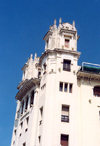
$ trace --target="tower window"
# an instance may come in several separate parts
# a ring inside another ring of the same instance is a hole
[[[69,135],[67,135],[61,134],[61,146],[68,146],[69,139]]]
[[[60,82],[59,87],[59,91],[63,91],[63,82]]]
[[[65,39],[65,47],[69,48],[69,40],[67,39]]]
[[[31,93],[30,106],[31,107],[33,105],[34,101],[34,89]]]
[[[72,93],[73,84],[69,84],[69,93]]]
[[[69,106],[67,105],[62,105],[62,109],[61,118],[61,122],[69,122]]]
[[[95,86],[93,90],[94,96],[100,97],[100,86]]]
[[[63,70],[66,71],[71,71],[71,60],[68,60],[64,59],[63,62]]]
[[[64,86],[64,92],[67,92],[68,88],[68,83],[65,83]]]

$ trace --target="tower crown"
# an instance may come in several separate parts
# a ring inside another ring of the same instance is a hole
[[[62,23],[61,18],[60,18],[58,27],[57,28],[56,21],[55,19],[54,21],[54,25],[50,26],[50,29],[49,30],[44,37],[45,43],[45,50],[52,50],[56,48],[68,50],[77,51],[77,39],[78,39],[77,35],[77,31],[75,27],[75,23],[73,20],[73,24],[66,23]]]
[[[36,68],[36,63],[40,62],[39,61],[39,59],[35,53],[34,60],[33,59],[33,55],[31,54],[29,59],[28,60],[25,64],[23,68],[22,67],[23,73],[22,81],[23,79],[23,81],[27,79],[36,78],[38,74],[38,72]]]

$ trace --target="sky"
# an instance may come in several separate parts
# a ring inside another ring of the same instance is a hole
[[[62,22],[67,22],[71,23],[75,20],[77,30],[80,37],[78,41],[78,51],[81,52],[81,56],[79,60],[79,66],[84,61],[93,63],[100,64],[100,1],[98,0],[40,0],[4,0],[0,0],[0,116],[0,146],[10,146],[14,121],[15,114],[16,108],[16,103],[15,96],[17,92],[17,86],[21,81],[22,77],[22,73],[21,69],[29,57],[32,52],[33,56],[36,51],[39,57],[44,50],[44,44],[43,37],[48,30],[49,26],[53,24],[55,17],[58,23],[60,17],[62,18]]]

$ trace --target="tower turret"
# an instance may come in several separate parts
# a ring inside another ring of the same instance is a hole
[[[29,59],[28,60],[25,64],[23,68],[22,67],[23,73],[22,81],[23,79],[23,81],[27,79],[36,78],[38,75],[38,70],[36,66],[36,65],[39,61],[39,58],[37,58],[37,54],[35,54],[34,59],[33,61],[33,55],[31,54]]]
[[[77,39],[78,39],[77,35],[77,31],[75,27],[75,21],[73,21],[73,24],[66,23],[62,23],[61,17],[59,20],[59,24],[57,28],[56,21],[55,19],[54,21],[54,25],[50,27],[49,31],[48,31],[44,37],[45,43],[45,50],[54,50],[56,48],[61,48],[67,50],[77,51]]]

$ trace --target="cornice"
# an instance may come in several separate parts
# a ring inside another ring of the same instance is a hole
[[[57,53],[64,54],[62,53],[70,54],[76,56],[77,56],[78,59],[81,53],[76,51],[68,50],[56,48],[52,50],[46,50],[42,55],[40,58],[39,64],[40,63],[41,65],[41,62],[45,56],[49,55],[47,54]]]

